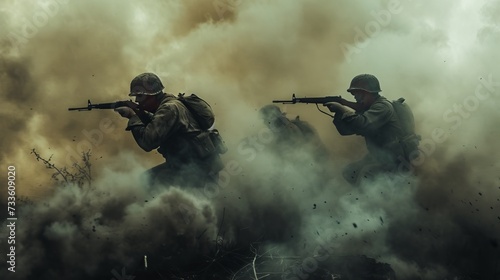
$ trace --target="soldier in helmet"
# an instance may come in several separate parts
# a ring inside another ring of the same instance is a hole
[[[218,173],[223,167],[218,153],[214,151],[207,155],[200,155],[196,146],[205,141],[211,141],[210,136],[200,137],[202,130],[193,115],[186,106],[173,95],[163,92],[164,87],[158,76],[152,73],[144,73],[135,77],[131,82],[129,96],[134,96],[138,106],[122,107],[114,109],[123,117],[129,119],[126,130],[131,131],[136,142],[142,149],[148,152],[155,148],[167,161],[151,169],[147,172],[150,185],[157,183],[163,184],[190,185],[203,187],[206,183],[216,180]]]
[[[362,74],[353,78],[347,91],[351,93],[357,102],[351,102],[343,99],[339,102],[332,102],[324,104],[335,114],[333,122],[338,131],[341,135],[362,135],[365,139],[367,148],[369,152],[362,160],[353,163],[347,166],[344,170],[343,175],[346,180],[352,184],[359,184],[361,179],[372,177],[383,172],[389,172],[395,170],[398,164],[398,159],[404,158],[404,152],[399,140],[400,137],[403,133],[398,117],[390,101],[378,93],[381,92],[379,81],[375,76],[368,74]]]

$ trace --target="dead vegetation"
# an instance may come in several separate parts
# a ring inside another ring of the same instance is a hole
[[[47,158],[42,157],[34,148],[30,151],[35,157],[36,160],[43,163],[47,169],[50,169],[56,171],[52,173],[51,177],[57,185],[63,185],[74,184],[80,187],[84,187],[86,185],[90,187],[92,182],[91,164],[90,160],[91,156],[91,151],[82,152],[81,157],[81,163],[76,162],[69,168],[65,166],[61,167],[52,162],[53,155]]]

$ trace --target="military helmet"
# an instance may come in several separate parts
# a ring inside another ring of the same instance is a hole
[[[155,95],[161,93],[164,87],[161,81],[158,76],[152,73],[142,73],[134,78],[131,82],[130,87],[130,92],[129,96],[146,95]]]
[[[376,93],[381,92],[380,85],[378,80],[375,76],[368,74],[362,74],[354,77],[351,82],[350,85],[349,89],[346,91],[350,92],[354,90],[363,90],[372,93]]]

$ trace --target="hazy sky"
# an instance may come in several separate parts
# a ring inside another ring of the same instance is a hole
[[[33,147],[47,157],[54,153],[53,162],[66,166],[74,153],[91,148],[95,159],[103,157],[96,165],[105,164],[121,151],[131,150],[140,156],[144,155],[124,130],[125,121],[111,111],[67,112],[66,107],[85,106],[88,98],[97,103],[126,99],[130,80],[137,74],[147,71],[155,72],[162,78],[168,92],[196,92],[212,103],[218,116],[217,125],[229,142],[236,145],[253,127],[257,109],[275,99],[287,99],[293,93],[304,96],[337,95],[350,96],[345,91],[352,77],[360,73],[372,73],[380,79],[384,96],[393,99],[403,96],[414,110],[420,134],[445,153],[446,160],[463,153],[491,155],[497,151],[488,144],[497,137],[495,110],[498,85],[495,44],[499,38],[495,11],[499,9],[497,1],[461,1],[432,3],[423,1],[312,1],[308,3],[280,1],[204,1],[149,1],[141,3],[54,1],[25,5],[15,1],[2,1],[1,71],[2,127],[6,133],[2,140],[2,164],[15,163],[27,177],[31,171],[26,167],[36,165],[28,151]],[[362,146],[362,141],[341,139],[326,116],[306,104],[282,107],[291,116],[300,115],[302,119],[312,122],[331,149],[344,157],[349,153],[344,150]],[[432,144],[428,144],[429,160],[444,161],[433,156]],[[157,156],[149,156],[153,163],[162,160]]]
[[[196,93],[211,103],[217,115],[216,125],[231,148],[224,160],[253,165],[244,170],[248,176],[271,176],[244,152],[248,135],[258,135],[264,128],[257,115],[258,109],[276,99],[288,99],[293,92],[298,96],[340,95],[351,100],[346,90],[352,77],[363,72],[379,77],[383,95],[390,99],[404,97],[414,111],[418,132],[422,137],[422,152],[414,188],[408,195],[415,204],[407,214],[427,222],[428,210],[454,225],[442,227],[441,234],[447,234],[455,227],[469,239],[471,229],[497,246],[500,233],[500,150],[496,144],[500,136],[499,124],[500,72],[498,67],[500,36],[500,1],[397,1],[313,1],[259,0],[167,1],[147,0],[142,2],[49,0],[26,4],[22,1],[2,0],[0,6],[0,126],[0,166],[15,165],[19,183],[18,194],[38,199],[52,190],[49,171],[29,153],[34,148],[59,166],[69,166],[82,151],[91,149],[94,178],[104,180],[110,166],[117,170],[148,168],[163,161],[159,154],[143,152],[124,129],[127,122],[112,111],[68,112],[66,108],[85,106],[88,99],[98,103],[127,99],[131,78],[143,72],[156,72],[170,93]],[[365,153],[363,138],[354,136],[340,137],[328,117],[317,111],[314,105],[280,105],[290,118],[298,115],[315,126],[337,165],[341,166]],[[412,275],[408,252],[396,249],[393,266],[398,267],[400,273]],[[367,211],[385,199],[379,197],[361,210]],[[138,164],[117,164],[125,157]],[[399,209],[403,205],[390,205],[391,209]],[[310,197],[318,198],[320,190]],[[259,197],[258,192],[247,195]],[[5,171],[0,177],[5,182]]]

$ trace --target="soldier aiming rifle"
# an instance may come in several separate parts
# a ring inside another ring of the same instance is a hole
[[[353,78],[347,91],[353,95],[356,102],[348,101],[339,96],[334,96],[307,98],[296,98],[294,94],[291,100],[276,100],[272,102],[293,104],[298,103],[315,103],[320,111],[318,104],[325,106],[334,114],[333,123],[341,135],[362,135],[365,139],[367,148],[369,152],[364,158],[348,165],[343,171],[344,178],[353,185],[358,185],[363,178],[373,179],[376,175],[386,172],[400,171],[399,166],[404,162],[405,164],[418,156],[418,145],[420,137],[416,135],[413,114],[402,98],[392,102],[379,94],[381,90],[379,81],[375,76],[368,74],[362,74]]]
[[[215,121],[215,117],[209,105],[202,99],[195,95],[185,96],[181,94],[177,97],[171,94],[163,92],[164,87],[158,76],[152,73],[144,73],[135,77],[131,82],[129,96],[135,97],[135,102],[130,101],[121,101],[110,103],[92,104],[89,99],[87,107],[69,108],[69,110],[85,111],[95,109],[113,109],[123,117],[129,120],[126,130],[131,131],[136,142],[144,150],[149,152],[155,149],[165,158],[166,162],[147,171],[149,185],[162,184],[203,187],[208,183],[217,183],[219,172],[223,167],[220,155],[227,151],[217,130],[212,127]]]

